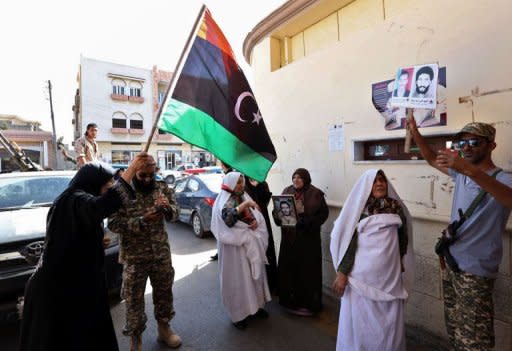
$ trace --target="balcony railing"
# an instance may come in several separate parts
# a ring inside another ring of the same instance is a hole
[[[128,99],[129,101],[137,103],[142,103],[144,102],[144,98],[143,97],[135,96],[129,96]]]
[[[129,132],[130,131],[126,128],[111,128],[111,133],[116,134],[128,134]]]
[[[116,94],[111,94],[111,99],[121,101],[128,101],[128,96],[124,95]]]
[[[145,133],[144,129],[136,129],[130,128],[129,131],[130,135],[131,134],[143,135]]]

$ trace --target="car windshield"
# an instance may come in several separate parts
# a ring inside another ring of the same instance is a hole
[[[219,193],[221,189],[222,179],[222,175],[212,174],[212,176],[205,176],[200,178],[205,184],[208,188],[210,190],[216,193]]]
[[[9,177],[0,179],[0,209],[5,209],[23,207],[30,207],[51,205],[55,198],[68,186],[71,176],[49,176],[45,177],[28,175],[24,177]]]

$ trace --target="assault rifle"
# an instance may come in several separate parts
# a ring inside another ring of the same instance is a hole
[[[9,141],[0,131],[0,143],[6,151],[10,154],[13,161],[20,167],[21,171],[41,171],[44,169],[39,165],[32,161],[14,141]]]
[[[77,160],[69,155],[67,152],[67,151],[62,140],[62,137],[60,137],[57,141],[57,147],[61,152],[65,160],[66,161],[71,162],[76,165],[77,164]]]

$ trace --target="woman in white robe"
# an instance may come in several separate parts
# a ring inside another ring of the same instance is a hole
[[[235,326],[239,329],[245,329],[247,325],[247,316],[256,315],[264,318],[268,316],[263,307],[271,298],[268,286],[265,265],[267,261],[265,252],[268,244],[268,235],[264,217],[258,209],[256,204],[244,191],[244,178],[239,172],[230,172],[224,176],[221,190],[213,206],[212,215],[211,229],[218,242],[221,293],[224,306]]]
[[[335,292],[342,296],[340,311],[337,344],[337,351],[401,351],[406,349],[404,317],[404,306],[408,296],[407,289],[413,281],[413,256],[411,220],[409,212],[382,171],[370,170],[362,175],[349,195],[332,231],[330,248],[337,275],[333,285]],[[343,273],[349,256],[348,252],[353,252],[348,273]]]

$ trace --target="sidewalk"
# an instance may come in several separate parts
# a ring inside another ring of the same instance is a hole
[[[171,224],[170,236],[173,255],[173,263],[176,270],[176,278],[173,290],[176,316],[172,323],[173,327],[183,340],[182,351],[238,351],[242,350],[253,351],[280,351],[284,350],[303,351],[314,351],[319,350],[334,351],[336,346],[338,309],[334,300],[326,296],[324,302],[327,307],[316,317],[301,317],[289,314],[279,305],[276,297],[265,307],[269,314],[269,319],[254,318],[249,321],[247,330],[240,331],[233,326],[222,305],[219,286],[218,263],[209,261],[211,255],[217,251],[214,238],[199,239],[190,234],[190,228],[176,224]],[[144,350],[168,350],[161,344],[156,342],[156,323],[153,317],[151,291],[148,287],[146,291],[146,313],[148,317],[147,328],[143,335]],[[125,306],[122,302],[111,309],[116,329],[120,350],[129,350],[129,340],[121,332],[124,321]],[[407,351],[429,351],[410,342]]]

